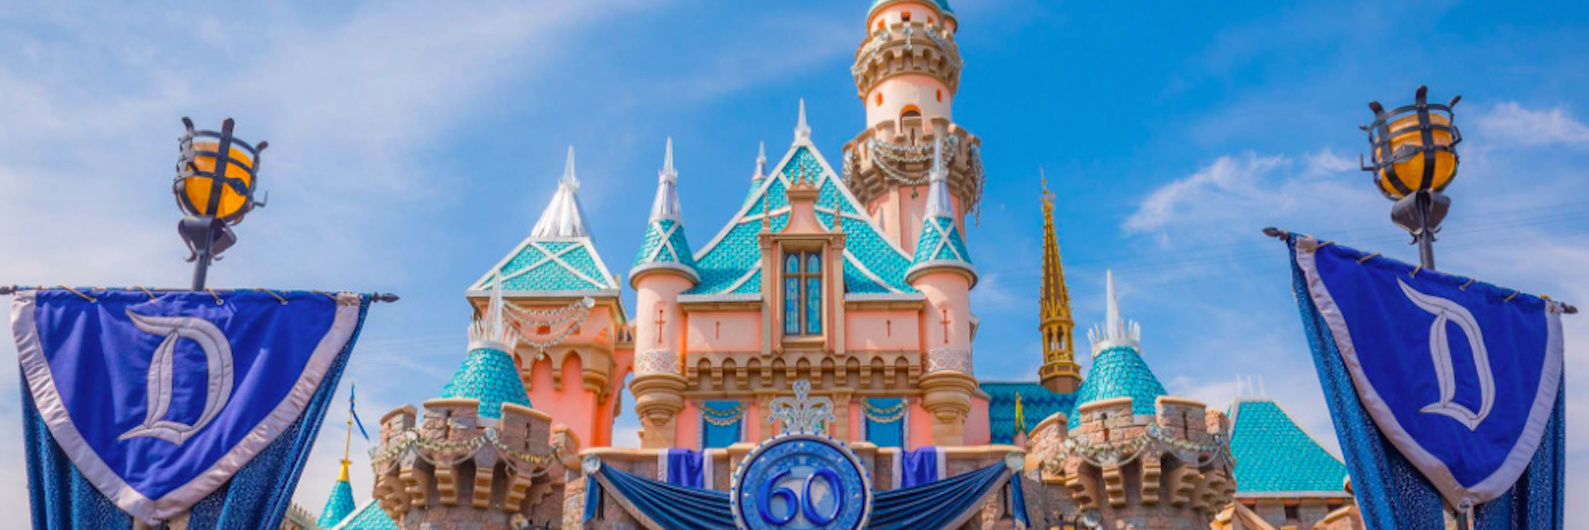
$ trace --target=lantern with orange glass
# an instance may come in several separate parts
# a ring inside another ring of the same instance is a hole
[[[179,232],[191,251],[188,261],[196,263],[192,286],[193,290],[204,289],[209,264],[236,242],[237,238],[230,226],[238,224],[252,208],[265,206],[264,200],[255,201],[261,152],[269,145],[263,141],[253,146],[232,136],[234,121],[229,118],[224,121],[220,131],[195,130],[192,120],[183,117],[186,133],[180,140],[180,156],[172,189],[178,205],[185,215],[179,226]]]
[[[1427,86],[1417,88],[1415,103],[1386,111],[1378,101],[1369,102],[1369,106],[1377,118],[1371,125],[1360,127],[1367,132],[1372,151],[1372,165],[1362,164],[1362,170],[1372,172],[1376,187],[1388,198],[1395,201],[1391,215],[1393,222],[1409,232],[1420,249],[1420,260],[1423,268],[1434,270],[1432,244],[1441,222],[1449,209],[1450,199],[1442,193],[1455,177],[1459,160],[1455,147],[1463,139],[1454,124],[1452,109],[1461,99],[1460,95],[1452,98],[1448,104],[1427,103]]]

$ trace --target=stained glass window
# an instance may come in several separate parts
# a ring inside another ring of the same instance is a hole
[[[822,253],[818,251],[792,252],[786,254],[784,272],[784,334],[789,335],[820,335],[822,331]]]

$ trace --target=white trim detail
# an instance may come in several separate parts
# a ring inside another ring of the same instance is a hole
[[[66,408],[57,388],[35,324],[36,291],[23,291],[16,294],[12,309],[13,331],[17,339],[18,361],[42,420],[69,459],[92,485],[126,513],[152,527],[183,513],[229,480],[300,417],[336,357],[346,346],[359,321],[360,301],[358,295],[343,292],[337,295],[337,308],[331,326],[314,349],[304,370],[285,398],[241,440],[223,455],[209,468],[190,481],[158,499],[150,499],[126,483],[83,438]]]
[[[1477,505],[1495,499],[1506,492],[1528,466],[1541,440],[1554,407],[1562,376],[1564,347],[1558,305],[1548,301],[1545,313],[1547,332],[1546,353],[1541,372],[1540,388],[1531,406],[1522,434],[1500,467],[1488,477],[1469,488],[1460,484],[1443,462],[1423,448],[1400,424],[1388,405],[1365,375],[1344,316],[1319,274],[1315,259],[1320,243],[1312,238],[1299,236],[1295,244],[1297,265],[1304,273],[1310,298],[1325,321],[1351,377],[1363,406],[1388,440],[1429,479],[1452,506]]]

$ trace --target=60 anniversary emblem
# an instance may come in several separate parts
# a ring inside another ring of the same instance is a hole
[[[873,495],[868,474],[857,457],[843,445],[823,435],[802,433],[779,436],[762,444],[749,454],[735,473],[731,491],[731,503],[736,524],[739,528],[752,530],[829,528],[854,530],[864,527],[870,515]]]

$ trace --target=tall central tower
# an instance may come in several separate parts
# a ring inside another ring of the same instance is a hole
[[[958,91],[962,62],[955,36],[959,24],[947,0],[875,0],[867,18],[867,37],[860,43],[852,70],[859,96],[866,108],[867,127],[845,146],[843,173],[849,189],[883,228],[885,236],[909,253],[914,252],[915,240],[921,230],[934,149],[941,142],[948,176],[947,184],[956,224],[964,234],[964,215],[975,210],[980,200],[984,179],[980,155],[980,140],[953,122],[952,103]]]

